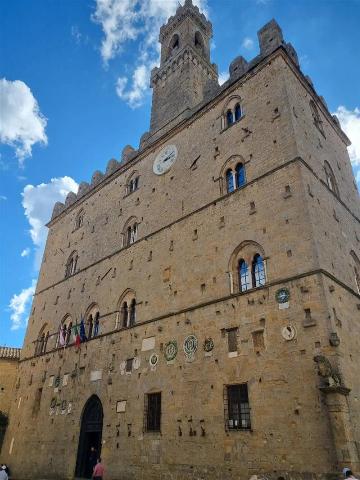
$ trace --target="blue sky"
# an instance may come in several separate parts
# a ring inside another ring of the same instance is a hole
[[[0,5],[0,211],[2,222],[0,242],[0,345],[21,346],[25,334],[27,317],[46,235],[43,225],[48,219],[55,201],[61,199],[82,180],[88,181],[96,169],[104,170],[110,158],[120,159],[123,146],[130,144],[137,148],[140,136],[148,130],[151,101],[148,72],[158,59],[157,37],[159,25],[176,10],[177,0],[90,0],[84,1],[56,0],[2,0]],[[225,77],[230,61],[241,54],[250,61],[258,52],[256,31],[274,17],[282,27],[285,39],[294,45],[298,53],[303,72],[311,76],[318,93],[324,96],[331,112],[338,112],[343,126],[353,142],[350,152],[355,174],[360,186],[360,28],[360,1],[341,1],[209,0],[196,0],[201,9],[205,9],[213,25],[212,61],[218,65],[221,78]]]

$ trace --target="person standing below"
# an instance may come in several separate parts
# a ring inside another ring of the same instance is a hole
[[[357,479],[349,468],[344,468],[343,471],[344,478],[347,480],[357,480]]]
[[[6,466],[4,465],[2,465],[0,469],[0,480],[8,480],[8,476],[6,472]]]
[[[103,480],[104,472],[105,470],[103,465],[101,462],[101,458],[97,458],[97,463],[94,468],[93,475],[93,480]]]

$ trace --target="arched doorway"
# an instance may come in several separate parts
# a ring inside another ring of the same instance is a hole
[[[82,415],[78,449],[75,476],[82,478],[91,478],[92,474],[93,461],[96,460],[96,456],[100,456],[101,450],[102,431],[103,425],[103,410],[101,402],[98,396],[92,395],[86,403]],[[95,449],[96,453],[91,453],[92,447]]]

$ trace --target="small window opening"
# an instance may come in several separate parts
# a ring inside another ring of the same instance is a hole
[[[145,399],[146,403],[145,408],[145,413],[146,431],[151,432],[160,432],[161,428],[161,392],[155,393],[147,394]]]
[[[229,385],[226,387],[227,391],[227,404],[228,410],[227,427],[231,430],[251,429],[250,412],[250,408],[248,394],[248,388],[247,384],[242,384],[238,385]]]

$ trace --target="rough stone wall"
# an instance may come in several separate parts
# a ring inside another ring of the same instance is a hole
[[[103,454],[110,479],[158,478],[163,475],[173,478],[248,478],[251,474],[290,475],[305,478],[309,471],[320,477],[334,472],[338,466],[329,417],[313,357],[321,353],[337,363],[345,384],[352,389],[348,398],[352,419],[359,424],[357,405],[359,382],[357,378],[358,323],[354,321],[360,299],[352,289],[348,265],[337,247],[336,236],[353,243],[356,224],[345,208],[337,206],[341,223],[330,216],[335,199],[299,157],[308,148],[301,145],[306,142],[293,119],[293,106],[297,98],[288,92],[296,80],[280,51],[265,64],[257,68],[192,119],[152,147],[52,223],[28,329],[19,376],[21,380],[12,407],[18,421],[11,424],[5,443],[6,459],[15,466],[17,478],[36,478],[40,473],[50,478],[73,478],[82,408],[91,394],[98,394],[104,407]],[[73,346],[34,358],[34,341],[45,322],[54,333],[67,312],[77,319],[95,301],[100,307],[101,336],[82,345],[79,353]],[[265,252],[268,285],[242,294],[232,290],[229,280],[230,258],[236,247],[248,239],[258,243]],[[248,382],[251,411],[252,431],[226,432],[224,412],[224,384]],[[137,293],[137,324],[131,329],[113,332],[121,294],[129,287]],[[162,391],[162,434],[143,433],[145,393]],[[220,178],[228,162],[245,161],[247,185],[227,196]],[[152,172],[153,160],[164,145],[178,146],[179,156],[170,172],[158,178]],[[232,94],[241,96],[245,114],[241,121],[223,131],[221,117]],[[138,242],[123,250],[121,233],[131,215],[140,221]],[[79,253],[79,273],[64,281],[65,260],[75,248]],[[193,361],[186,360],[181,345],[189,333],[197,335],[199,346]],[[238,327],[238,356],[229,358],[226,330]],[[170,340],[177,340],[179,351],[174,363],[166,363],[163,346]],[[125,197],[125,183],[135,169],[140,175],[140,189]],[[279,287],[287,287],[291,293],[288,308],[280,308],[274,297]],[[122,374],[120,363],[135,356],[141,365],[130,374]],[[50,413],[50,402],[54,398],[72,403],[71,411],[62,413],[60,407]],[[48,377],[73,373],[56,392]],[[291,325],[296,329],[296,339],[287,342],[281,335],[282,328]],[[74,220],[80,208],[85,208],[85,225],[74,232]],[[203,341],[210,336],[216,344],[211,355],[205,356]],[[142,351],[142,339],[155,336],[154,350]],[[264,348],[254,346],[254,333],[263,330]],[[330,346],[329,338],[335,329],[341,341],[339,347]],[[160,357],[155,370],[149,367],[149,356],[155,351]],[[116,413],[116,401],[127,400],[125,413]],[[90,381],[91,371],[102,371],[100,380]],[[320,177],[321,169],[313,159],[311,167]],[[331,271],[327,253],[337,260]],[[341,262],[338,277],[344,285],[332,278]],[[333,306],[339,318],[334,323]],[[311,114],[306,120],[311,131]]]
[[[13,398],[14,392],[14,388],[18,372],[18,367],[19,363],[17,359],[12,359],[0,358],[0,411],[8,415]]]
[[[98,394],[104,406],[103,457],[108,469],[108,478],[155,478],[168,472],[176,479],[208,472],[212,478],[246,478],[253,473],[283,471],[327,473],[335,468],[326,411],[318,391],[318,381],[313,360],[314,354],[328,350],[327,312],[324,308],[321,275],[280,283],[290,289],[291,297],[288,309],[280,310],[274,296],[279,285],[268,287],[152,323],[103,337],[83,345],[77,355],[72,347],[21,364],[21,382],[13,405],[18,421],[7,438],[8,444],[15,437],[10,461],[16,466],[16,475],[20,478],[32,478],[40,473],[50,478],[71,478],[75,465],[80,416],[85,402],[91,394]],[[225,432],[223,385],[248,381],[251,409],[252,431]],[[152,391],[162,391],[162,421],[161,434],[143,432],[144,394]],[[189,334],[195,334],[200,342],[193,362],[187,361],[182,350],[183,339]],[[238,357],[229,358],[227,340],[222,329],[238,327]],[[51,398],[55,397],[72,403],[71,413],[49,414]],[[48,387],[49,376],[69,374],[75,370],[77,374],[55,393],[54,386]],[[180,349],[174,362],[165,362],[163,347],[169,340],[176,340]],[[129,374],[121,374],[119,363],[135,355],[140,359],[140,367]],[[297,340],[288,342],[281,337],[281,329],[290,323],[297,328]],[[265,349],[254,348],[252,333],[260,329],[264,331]],[[210,356],[205,355],[202,342],[208,337],[213,337],[215,348]],[[155,349],[141,352],[143,338],[155,336]],[[311,306],[314,325],[306,328],[304,308]],[[34,415],[34,399],[39,388],[43,389],[39,411]],[[159,363],[153,370],[149,365],[149,357],[152,352],[159,353]],[[89,381],[92,370],[102,370],[102,379],[94,382]],[[116,413],[117,400],[127,400],[125,413]],[[196,436],[190,436],[190,427],[196,431]],[[202,425],[206,435],[200,434]]]

